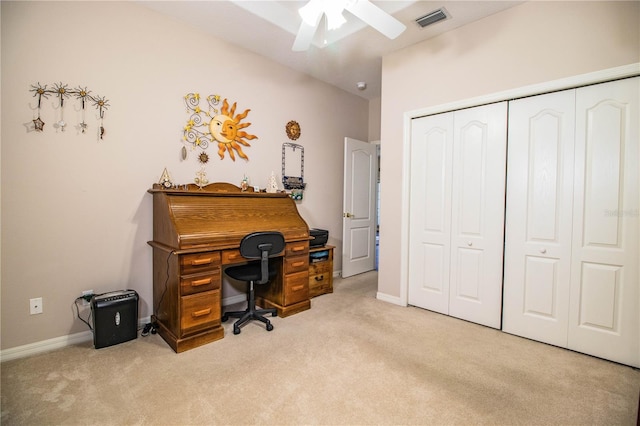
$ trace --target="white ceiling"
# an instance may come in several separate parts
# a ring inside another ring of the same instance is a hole
[[[339,29],[331,32],[324,32],[324,19],[320,24],[313,44],[307,52],[295,52],[291,50],[301,19],[297,12],[308,0],[238,0],[232,1],[211,0],[207,1],[138,1],[141,5],[185,22],[197,29],[271,59],[288,67],[302,72],[366,99],[372,99],[380,96],[381,86],[381,59],[384,55],[525,2],[500,0],[496,1],[449,1],[371,1],[406,25],[407,29],[394,40],[390,40],[346,11],[343,14],[348,22]],[[442,7],[447,11],[448,19],[423,28],[415,23],[416,19]],[[358,90],[356,82],[367,82],[367,88],[363,91]],[[325,37],[328,43],[322,48]]]

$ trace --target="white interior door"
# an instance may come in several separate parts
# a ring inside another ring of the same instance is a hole
[[[639,156],[640,78],[636,78],[601,84],[578,89],[576,97],[576,128],[573,254],[571,284],[570,324],[568,338],[569,348],[635,366],[640,366],[640,300],[639,201],[640,195]]]
[[[344,164],[343,233],[342,276],[347,277],[375,269],[376,187],[377,165],[377,145],[349,138],[345,138]]]
[[[500,328],[502,300],[506,156],[507,134],[506,126],[507,114],[507,102],[503,102],[459,111],[454,113],[454,129],[452,179],[451,237],[449,315],[495,328]]]
[[[572,225],[575,89],[527,98],[510,102],[508,140],[509,138],[506,214],[503,325],[503,331],[560,346],[567,346],[569,287],[571,268],[571,235]]]
[[[445,113],[412,120],[411,134],[410,199],[409,274],[408,299],[409,304],[444,314],[449,314],[449,291],[451,236],[451,177],[453,149],[453,113]]]

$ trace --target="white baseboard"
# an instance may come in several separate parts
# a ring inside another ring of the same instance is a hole
[[[3,362],[26,357],[73,345],[87,342],[93,340],[93,333],[90,329],[83,332],[67,335],[45,340],[0,351],[0,362]],[[138,327],[140,328],[150,322],[150,317],[138,319]]]
[[[12,348],[0,351],[0,362],[8,361],[38,354],[76,344],[84,343],[93,339],[93,332],[89,330],[83,332],[62,336]],[[238,303],[244,302],[248,299],[244,293],[222,299],[222,306],[226,306]],[[138,325],[140,329],[150,322],[150,317],[138,319]],[[340,271],[334,271],[334,277],[340,277]]]
[[[389,295],[384,293],[378,292],[376,294],[376,298],[379,300],[397,305],[405,307],[408,306],[402,302],[400,298],[401,297],[391,296]]]

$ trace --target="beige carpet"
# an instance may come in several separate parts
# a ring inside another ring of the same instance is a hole
[[[1,366],[1,421],[3,425],[81,424],[143,425],[250,424],[343,424],[446,425],[450,424],[531,425],[636,425],[640,370],[513,336],[499,331],[416,308],[402,308],[375,299],[377,274],[373,272],[335,282],[335,293],[312,299],[312,309],[289,318],[273,318],[274,330],[267,333],[259,323],[248,324],[237,337],[231,333],[231,321],[226,326],[226,336],[223,340],[177,355],[157,334],[96,351],[89,343],[23,359],[5,362]]]

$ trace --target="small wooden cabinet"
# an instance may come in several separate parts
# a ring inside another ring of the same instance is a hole
[[[333,292],[333,252],[335,247],[327,244],[326,246],[309,248],[309,296],[313,297]]]

